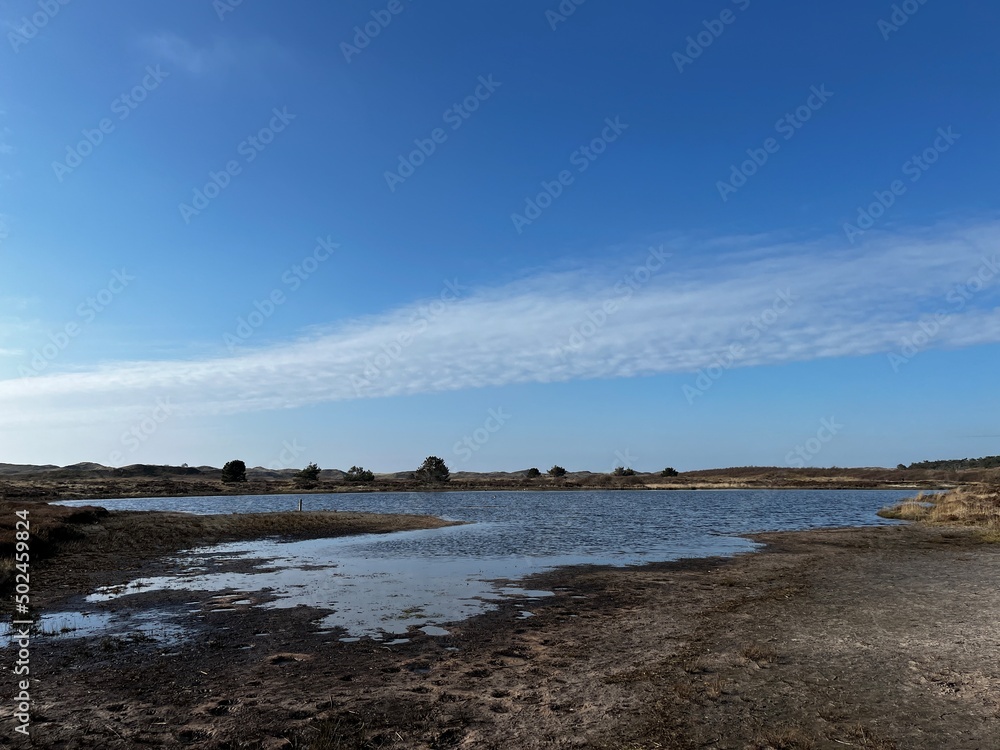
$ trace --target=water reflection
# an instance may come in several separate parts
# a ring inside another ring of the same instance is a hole
[[[195,550],[178,559],[177,575],[140,579],[119,587],[97,590],[87,600],[92,603],[127,600],[130,595],[166,589],[205,592],[236,592],[229,604],[255,601],[251,593],[266,591],[269,600],[253,606],[285,608],[303,604],[327,611],[317,625],[323,629],[341,628],[346,638],[405,636],[412,628],[437,635],[442,626],[486,611],[505,598],[534,599],[552,594],[498,583],[561,566],[583,564],[631,565],[690,557],[733,554],[755,549],[754,543],[733,535],[745,532],[885,523],[874,514],[878,508],[912,494],[908,491],[673,491],[341,494],[301,496],[306,509],[334,509],[397,513],[425,513],[473,523],[441,529],[284,543],[274,540],[230,544]],[[153,510],[157,509],[204,513],[282,511],[297,507],[299,496],[210,497],[104,501],[108,508]],[[233,573],[233,560],[255,563]]]

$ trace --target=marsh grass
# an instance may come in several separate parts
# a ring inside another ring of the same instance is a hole
[[[921,522],[929,524],[959,526],[977,528],[985,541],[1000,542],[1000,487],[984,485],[958,488],[943,494],[929,495],[922,494],[881,510],[877,513],[884,518]]]

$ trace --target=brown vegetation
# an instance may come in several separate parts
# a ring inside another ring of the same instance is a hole
[[[974,527],[980,530],[985,539],[1000,542],[1000,485],[979,485],[959,488],[946,493],[926,495],[922,493],[915,497],[879,511],[880,516],[887,518],[943,525]]]
[[[782,467],[739,467],[679,473],[665,478],[660,472],[618,476],[611,473],[571,472],[559,477],[548,476],[528,477],[528,472],[452,473],[446,488],[450,491],[473,491],[627,489],[858,489],[891,488],[935,489],[991,480],[1000,484],[1000,469],[929,470],[853,469],[794,469]],[[297,472],[279,473],[248,469],[246,482],[222,483],[220,472],[171,467],[147,467],[143,469],[117,470],[73,470],[61,469],[32,473],[0,472],[0,500],[39,501],[141,497],[302,494],[303,488]],[[412,472],[374,475],[372,481],[356,482],[342,472],[325,469],[308,488],[307,493],[440,491],[444,485],[428,485],[415,478]]]

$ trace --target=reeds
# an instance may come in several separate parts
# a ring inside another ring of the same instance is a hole
[[[984,537],[994,541],[1000,541],[1000,487],[988,485],[962,487],[942,494],[930,495],[920,495],[879,511],[880,516],[893,519],[915,521],[932,524],[972,527],[982,530]]]

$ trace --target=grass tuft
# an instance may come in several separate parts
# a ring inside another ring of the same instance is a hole
[[[768,730],[758,735],[750,746],[754,750],[812,750],[815,746],[815,742],[800,730],[796,728],[785,728],[777,730]]]
[[[879,515],[885,518],[914,521],[930,524],[970,527],[978,529],[984,541],[1000,542],[1000,487],[987,485],[971,487],[963,487],[939,495],[920,495],[879,511]]]
[[[758,664],[765,663],[775,663],[778,659],[778,654],[776,650],[771,647],[759,644],[749,643],[743,646],[740,652],[742,656],[749,660]]]

